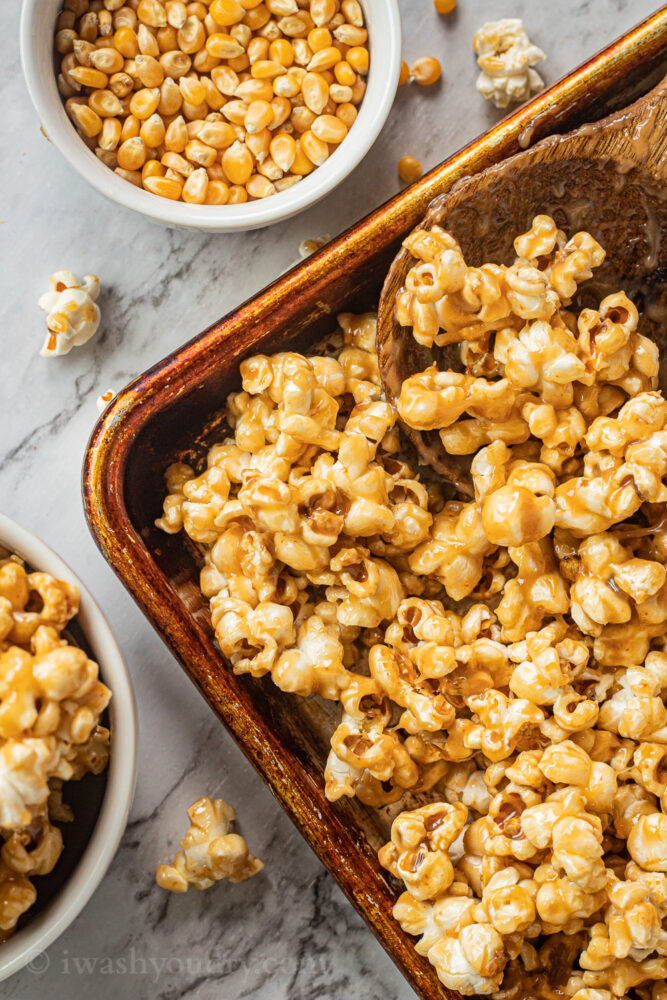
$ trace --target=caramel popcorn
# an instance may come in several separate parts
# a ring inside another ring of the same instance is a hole
[[[61,356],[69,353],[73,347],[85,344],[97,331],[100,321],[100,310],[96,303],[99,293],[99,280],[96,275],[86,275],[82,280],[71,271],[63,270],[54,273],[49,279],[50,291],[41,296],[38,303],[40,308],[46,312],[47,336],[40,353],[43,357]]]
[[[448,989],[503,1000],[560,995],[585,1000],[665,1000],[667,883],[667,534],[664,523],[667,468],[667,403],[657,388],[658,348],[639,333],[639,310],[623,291],[610,293],[594,308],[577,309],[577,291],[604,259],[604,248],[585,230],[569,238],[544,214],[514,241],[515,262],[468,267],[454,238],[439,227],[415,230],[404,243],[416,260],[396,301],[396,316],[424,347],[458,344],[462,371],[440,371],[435,364],[405,380],[398,401],[398,418],[423,431],[437,431],[450,454],[469,455],[472,497],[461,498],[419,470],[382,390],[375,347],[375,316],[344,314],[322,354],[254,356],[241,363],[242,389],[228,398],[227,417],[232,434],[209,450],[206,469],[175,463],[167,472],[168,494],[158,526],[171,533],[184,530],[202,551],[201,582],[218,642],[235,672],[270,677],[282,690],[341,703],[323,776],[328,799],[354,798],[394,819],[379,861],[405,886],[393,913]]]
[[[190,886],[201,890],[209,888],[217,881],[226,878],[231,882],[241,882],[253,876],[264,868],[264,863],[249,852],[244,838],[230,831],[236,816],[235,810],[225,800],[202,797],[187,809],[191,824],[181,843],[181,849],[172,863],[158,866],[156,873],[156,880],[159,886],[169,891],[179,893],[186,892]]]
[[[80,607],[78,588],[42,572],[28,572],[18,556],[0,556],[0,829],[2,836],[0,871],[0,931],[4,937],[11,933],[21,915],[34,903],[37,894],[29,876],[47,874],[54,869],[63,848],[61,831],[49,821],[72,821],[72,811],[62,803],[62,781],[79,779],[88,772],[101,773],[109,757],[109,731],[98,723],[111,694],[98,678],[98,667],[83,650],[71,644],[61,634]]]
[[[529,99],[532,92],[541,90],[545,84],[533,66],[546,58],[545,53],[530,41],[523,22],[517,18],[505,18],[498,21],[485,23],[474,36],[473,47],[481,71],[476,84],[478,91],[487,99],[492,100],[496,107],[505,108],[511,102],[522,102]]]

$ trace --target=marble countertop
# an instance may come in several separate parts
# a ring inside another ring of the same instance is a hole
[[[10,1000],[78,1000],[98,999],[279,1000],[347,1000],[406,1000],[414,995],[106,565],[87,531],[80,496],[80,468],[87,439],[97,416],[97,394],[121,385],[264,286],[295,259],[301,239],[337,233],[397,191],[397,158],[412,153],[429,169],[501,117],[475,91],[476,66],[471,51],[471,36],[484,21],[502,16],[523,16],[532,39],[548,53],[539,71],[550,83],[654,10],[654,0],[562,0],[557,4],[528,0],[460,0],[456,14],[438,19],[429,0],[401,0],[405,59],[434,54],[443,64],[443,80],[436,88],[403,87],[380,138],[365,160],[338,190],[308,212],[273,228],[230,236],[166,230],[120,210],[86,186],[42,136],[21,76],[18,49],[18,1],[3,13],[1,73],[2,121],[0,204],[2,271],[3,386],[0,401],[0,507],[52,545],[87,583],[109,617],[133,675],[139,709],[140,751],[137,791],[127,832],[108,874],[81,916],[33,965],[2,984],[2,996]],[[203,794],[223,797],[235,805],[251,849],[266,861],[265,871],[249,882],[173,897],[154,884],[155,865],[171,858],[186,827],[186,807]],[[52,271],[64,267],[101,275],[102,330],[92,342],[64,358],[47,360],[38,356],[45,328],[36,303]]]

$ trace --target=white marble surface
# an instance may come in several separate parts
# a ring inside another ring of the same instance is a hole
[[[2,985],[0,993],[6,1000],[152,998],[200,1000],[307,1000],[311,998],[393,1000],[414,995],[129,598],[96,549],[84,523],[79,483],[82,454],[96,417],[95,398],[110,386],[118,387],[265,285],[294,259],[301,239],[336,233],[397,191],[396,161],[401,155],[414,154],[429,168],[475,136],[499,116],[476,93],[471,37],[483,21],[502,16],[524,16],[532,38],[549,56],[539,70],[550,83],[655,9],[653,0],[511,0],[461,0],[454,16],[438,19],[429,0],[401,0],[406,60],[433,53],[443,62],[444,81],[435,89],[403,88],[375,149],[341,188],[309,212],[272,229],[226,237],[165,230],[119,210],[86,186],[42,137],[21,77],[18,52],[18,0],[3,0],[0,69],[0,203],[2,382],[0,393],[0,507],[53,545],[90,586],[115,628],[135,681],[140,721],[140,757],[138,787],[128,831],[108,875],[79,919],[33,966]],[[221,795],[235,804],[252,849],[267,861],[265,872],[247,883],[173,898],[154,886],[154,865],[171,857],[184,830],[186,807],[201,794]],[[65,267],[102,276],[103,331],[87,346],[60,360],[39,358],[44,323],[36,305],[52,270]]]

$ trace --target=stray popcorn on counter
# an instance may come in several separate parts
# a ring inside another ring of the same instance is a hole
[[[116,393],[114,389],[108,389],[98,396],[96,402],[97,409],[100,414],[104,412],[111,402],[115,397]]]
[[[485,23],[474,36],[473,47],[481,72],[475,85],[485,99],[492,100],[497,108],[506,108],[510,102],[522,102],[528,100],[532,93],[543,89],[544,81],[532,67],[546,58],[545,52],[531,42],[521,19],[514,18]]]
[[[40,353],[43,357],[60,356],[68,354],[72,347],[84,345],[97,331],[100,321],[100,310],[95,301],[99,294],[99,278],[95,275],[86,275],[81,279],[71,271],[59,270],[49,278],[50,290],[40,297],[38,304],[41,309],[47,312],[47,336]]]
[[[157,866],[156,881],[160,887],[176,893],[186,892],[191,885],[200,890],[210,888],[216,881],[226,878],[231,882],[241,882],[253,876],[264,868],[264,862],[250,853],[243,837],[231,832],[231,825],[236,817],[234,808],[221,799],[202,797],[188,809],[191,824],[181,843],[182,850],[178,852],[172,864]]]

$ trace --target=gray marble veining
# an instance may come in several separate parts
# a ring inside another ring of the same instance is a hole
[[[476,67],[471,51],[471,36],[486,19],[522,15],[532,38],[549,56],[538,70],[550,83],[655,9],[652,0],[506,0],[461,0],[453,16],[437,19],[430,0],[401,0],[406,60],[432,53],[443,62],[443,82],[435,89],[402,88],[379,142],[343,186],[313,209],[278,227],[228,237],[162,229],[120,210],[86,186],[42,136],[21,77],[18,52],[18,2],[4,1],[2,15],[0,74],[0,249],[2,264],[2,387],[0,391],[0,507],[51,543],[89,585],[113,624],[135,680],[140,715],[140,762],[137,792],[129,827],[111,869],[89,905],[68,931],[27,969],[2,985],[0,995],[8,1000],[113,1000],[124,995],[139,1000],[316,1000],[410,1000],[411,991],[126,594],[97,551],[85,526],[78,489],[82,454],[95,418],[98,393],[121,385],[266,284],[295,259],[300,240],[339,231],[398,190],[396,164],[400,155],[415,154],[427,169],[470,140],[500,116],[474,90]],[[170,897],[154,885],[155,864],[170,859],[186,826],[185,808],[201,794],[222,795],[235,805],[251,849],[266,861],[266,870],[248,883]],[[42,360],[43,317],[36,305],[52,271],[62,267],[101,275],[102,332],[84,348],[60,359]]]

